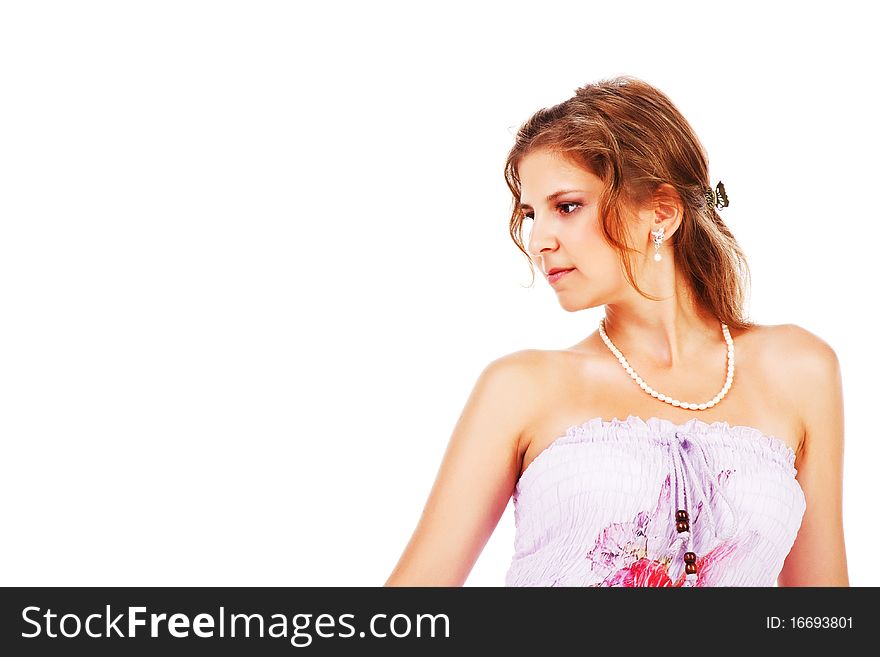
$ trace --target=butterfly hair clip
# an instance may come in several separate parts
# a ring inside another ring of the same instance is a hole
[[[707,206],[711,208],[715,207],[720,210],[729,205],[729,200],[723,184],[720,180],[714,190],[711,188],[706,188],[704,193],[706,200]]]

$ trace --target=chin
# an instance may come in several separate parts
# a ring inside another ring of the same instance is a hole
[[[590,307],[592,307],[588,305],[584,305],[583,303],[578,303],[570,299],[565,297],[560,297],[559,302],[561,307],[568,312],[575,312]]]

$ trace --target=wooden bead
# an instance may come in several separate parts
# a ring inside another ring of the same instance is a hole
[[[695,563],[686,563],[685,566],[685,570],[686,574],[696,574],[697,570]]]
[[[676,520],[680,521],[684,520],[684,521],[688,520],[688,514],[686,510],[678,510],[676,514]]]
[[[697,556],[694,552],[689,551],[684,554],[684,559],[685,563],[695,563]]]
[[[686,520],[681,520],[676,522],[676,528],[679,533],[690,530],[689,529],[689,524]]]

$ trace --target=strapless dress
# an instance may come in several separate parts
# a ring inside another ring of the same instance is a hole
[[[805,496],[796,478],[795,454],[785,442],[749,426],[732,426],[722,421],[708,423],[695,418],[681,424],[653,416],[646,420],[632,414],[624,420],[595,418],[570,428],[536,456],[519,479],[513,495],[515,526],[514,553],[505,578],[505,586],[774,586],[798,532],[806,507]]]

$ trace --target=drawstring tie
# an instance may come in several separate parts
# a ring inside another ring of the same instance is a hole
[[[714,479],[712,468],[705,450],[699,441],[692,440],[685,432],[676,431],[670,449],[672,468],[675,480],[675,519],[678,532],[676,555],[684,544],[688,548],[684,556],[686,576],[682,586],[689,587],[695,586],[697,580],[696,565],[696,556],[693,550],[693,533],[690,528],[690,510],[700,504],[701,518],[707,515],[715,536],[719,538],[718,521],[709,502],[709,488]],[[734,518],[732,531],[720,540],[726,540],[737,533],[739,526],[739,517],[735,507],[720,487],[716,486],[715,491],[729,507]],[[697,497],[692,507],[688,497],[688,488]]]

